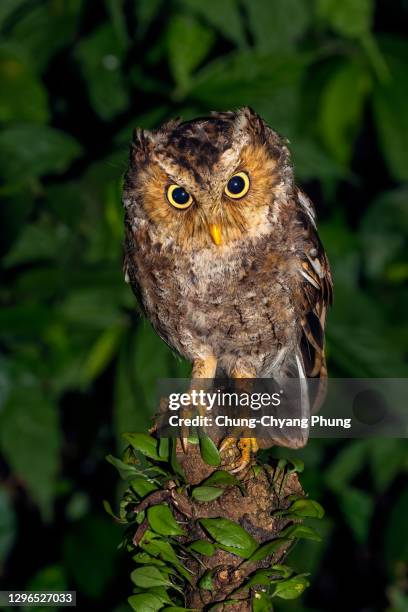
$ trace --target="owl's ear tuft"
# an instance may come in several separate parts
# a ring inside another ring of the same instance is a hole
[[[236,115],[236,119],[235,123],[241,124],[242,126],[258,128],[262,124],[264,124],[264,122],[259,115],[255,112],[253,108],[248,106],[244,106],[237,110]]]
[[[160,132],[171,132],[179,126],[182,122],[182,118],[180,117],[176,117],[169,120],[162,125],[160,129]]]
[[[141,163],[145,161],[149,158],[149,155],[153,149],[155,141],[155,137],[154,133],[144,129],[136,128],[133,133],[130,152],[131,160],[132,161],[137,163]]]
[[[280,158],[287,160],[289,156],[286,139],[284,139],[275,131],[250,107],[243,107],[237,111],[234,126],[235,135],[241,139],[248,138],[264,145],[268,148],[273,157]]]
[[[255,137],[265,140],[265,133],[266,125],[262,118],[249,106],[246,106],[241,108],[236,112],[234,124],[234,131],[236,135],[243,135],[245,134],[251,137]]]

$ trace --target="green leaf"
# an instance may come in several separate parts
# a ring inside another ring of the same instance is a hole
[[[132,478],[140,474],[140,470],[136,466],[127,464],[119,459],[109,454],[105,459],[117,469],[119,473],[121,478],[125,480]]]
[[[7,28],[8,39],[16,46],[23,48],[38,73],[42,73],[50,60],[62,47],[69,48],[74,42],[83,5],[82,0],[67,0],[60,3],[51,4],[44,2],[25,3],[24,10],[20,10]],[[1,0],[3,5],[5,0]]]
[[[271,577],[273,573],[270,567],[267,569],[262,569],[258,570],[250,576],[248,581],[245,583],[245,587],[247,588],[260,585],[265,586],[269,586],[273,581]]]
[[[157,535],[149,530],[147,530],[140,544],[141,548],[150,554],[163,560],[172,565],[177,571],[177,573],[184,577],[187,581],[192,582],[192,578],[191,574],[180,562],[173,548],[170,543],[160,539],[157,539]]]
[[[160,7],[163,1],[164,0],[139,0],[134,3],[134,9],[136,13],[137,23],[137,34],[138,38],[142,38],[145,34],[151,24],[154,20],[156,16],[160,15]]]
[[[304,463],[301,459],[297,458],[292,458],[288,459],[288,461],[292,466],[292,467],[288,469],[288,473],[294,473],[292,472],[302,473],[304,470]]]
[[[298,575],[276,584],[273,594],[274,598],[275,596],[288,600],[295,599],[300,596],[303,592],[310,584],[308,580],[304,576]]]
[[[32,124],[20,124],[6,127],[0,135],[0,174],[9,183],[21,183],[48,173],[60,173],[65,171],[71,163],[80,153],[81,149],[77,142],[69,135],[50,127]]]
[[[67,247],[67,243],[69,235],[64,227],[54,225],[50,220],[43,217],[35,223],[28,224],[22,228],[21,233],[6,256],[3,260],[5,267],[10,267],[25,263],[34,262],[40,260],[50,260],[58,257],[58,254]]]
[[[147,530],[140,544],[141,548],[150,554],[163,560],[173,565],[176,565],[180,562],[171,544],[170,543],[160,539],[157,539],[157,535],[149,530]]]
[[[170,68],[176,83],[179,87],[184,88],[188,85],[193,70],[198,66],[208,53],[214,41],[214,35],[212,31],[205,26],[196,21],[193,17],[185,15],[176,15],[170,18],[167,33],[167,46]]]
[[[293,573],[293,569],[290,567],[286,565],[279,564],[275,564],[270,568],[272,569],[274,574],[282,575],[281,576],[286,579],[290,577]]]
[[[288,510],[288,513],[294,516],[299,517],[306,518],[308,517],[321,519],[324,515],[324,510],[322,506],[316,501],[302,498],[304,499],[299,499],[293,502]]]
[[[175,474],[180,477],[183,481],[187,481],[182,467],[178,459],[177,454],[177,441],[176,439],[172,439],[170,444],[171,446],[171,461],[170,459],[171,466]]]
[[[162,609],[163,605],[161,598],[149,593],[144,593],[130,596],[127,600],[132,609],[136,612],[141,612],[143,609],[143,612],[157,612]]]
[[[129,101],[128,93],[121,68],[125,50],[113,27],[109,22],[105,22],[95,30],[86,38],[81,41],[77,49],[77,54],[92,104],[96,112],[105,120],[111,119],[126,109]]]
[[[109,501],[107,500],[103,500],[102,502],[104,509],[108,515],[115,519],[117,521],[122,523],[126,523],[126,521],[124,521],[119,517],[115,514]],[[71,516],[72,510],[69,514],[69,516]]]
[[[338,33],[344,36],[352,38],[360,38],[369,32],[372,24],[374,8],[373,0],[343,0],[339,3],[338,0],[317,0],[317,13],[319,17],[325,21]]]
[[[98,377],[106,368],[116,354],[118,348],[124,331],[123,325],[119,325],[106,329],[100,334],[93,345],[92,345],[83,362],[81,370],[81,377],[84,383],[88,384]]]
[[[245,0],[244,4],[249,16],[249,25],[254,36],[255,40],[256,46],[260,51],[265,52],[277,51],[281,53],[290,50],[305,32],[310,21],[311,12],[305,0],[286,0],[283,2],[280,0]]]
[[[157,565],[163,568],[163,571],[167,571],[164,569],[167,567],[165,563],[161,560],[156,558],[149,554],[145,552],[139,552],[139,553],[134,554],[133,559],[136,563],[150,565]]]
[[[389,568],[395,568],[398,562],[405,563],[408,556],[408,524],[407,520],[408,510],[408,489],[405,487],[396,500],[386,522],[386,527],[384,535],[385,545],[385,557]]]
[[[268,557],[273,554],[277,551],[282,549],[282,548],[291,544],[291,540],[283,538],[278,538],[271,541],[261,545],[251,556],[248,561],[251,562],[260,561]]]
[[[123,317],[117,299],[113,296],[109,287],[100,287],[82,288],[78,290],[72,290],[61,305],[60,310],[64,320],[79,326],[84,326],[101,333],[105,332],[108,327],[120,326],[123,321]]]
[[[25,121],[37,123],[45,123],[48,118],[48,108],[46,91],[35,75],[20,56],[5,46],[0,46],[0,80],[2,84],[0,91],[0,122]]]
[[[390,40],[383,43],[382,49],[391,74],[390,78],[376,85],[373,96],[373,108],[376,127],[381,143],[381,148],[390,174],[398,181],[408,181],[408,110],[406,102],[408,94],[408,82],[406,78],[406,68],[408,57],[408,43],[397,40],[394,45]]]
[[[367,440],[359,440],[357,441],[352,441],[340,450],[334,460],[326,471],[325,476],[325,481],[330,488],[336,492],[348,487],[354,477],[360,472],[368,454],[368,445]]]
[[[171,586],[172,583],[162,574],[158,568],[152,565],[153,566],[145,566],[135,569],[131,574],[131,579],[136,586],[147,589],[152,587],[167,586]]]
[[[209,502],[215,500],[223,494],[223,490],[219,488],[215,487],[205,486],[198,486],[193,489],[192,494],[192,498],[200,502]]]
[[[199,0],[181,0],[183,5],[203,18],[212,26],[218,30],[226,39],[231,41],[241,47],[245,45],[245,35],[240,12],[240,7],[237,0],[224,0],[220,3],[219,0],[206,0],[206,3]]]
[[[63,542],[63,565],[70,578],[70,582],[87,597],[98,600],[105,591],[119,561],[118,552],[118,525],[113,522],[111,518],[94,513],[66,527]]]
[[[146,410],[139,409],[140,397],[140,391],[135,380],[134,372],[137,371],[134,363],[135,355],[135,334],[130,334],[125,338],[123,338],[119,352],[115,376],[114,401],[114,425],[117,441],[117,445],[119,452],[123,450],[125,443],[122,437],[122,433],[128,431],[147,431],[150,426],[150,422],[149,415]]]
[[[321,541],[321,536],[312,528],[304,525],[300,525],[296,524],[298,525],[293,525],[286,528],[280,533],[281,537],[286,538],[300,538],[313,540],[319,542]]]
[[[292,94],[296,99],[296,90],[306,65],[310,62],[311,57],[300,54],[292,55],[270,54],[261,54],[254,51],[242,51],[219,57],[203,67],[195,76],[190,95],[210,107],[227,108],[233,108],[250,103],[257,105],[257,109],[260,113],[261,106],[266,120],[271,121],[270,115],[271,111],[268,106],[272,97],[276,99],[275,95],[278,91],[281,104],[290,104],[292,110]]]
[[[57,408],[44,394],[39,385],[20,383],[11,393],[0,415],[0,448],[11,468],[39,507],[44,517],[49,519],[51,515],[59,464],[60,434],[57,415]]]
[[[117,39],[121,46],[126,48],[128,44],[127,17],[125,14],[124,0],[105,0],[106,5],[109,12],[110,17]]]
[[[16,534],[16,522],[14,510],[8,494],[4,488],[0,486],[0,563],[4,565],[7,555],[13,544]]]
[[[303,182],[316,178],[326,183],[334,181],[344,177],[345,171],[321,145],[308,138],[297,137],[292,143],[292,151],[296,176]]]
[[[217,543],[229,551],[244,558],[249,558],[258,546],[257,541],[239,525],[231,520],[223,518],[209,518],[207,519],[199,519],[200,523],[203,527]]]
[[[384,192],[371,203],[369,208],[363,217],[360,235],[362,242],[366,273],[374,280],[383,279],[395,263],[404,261],[405,243],[405,238],[408,234],[408,215],[405,211],[408,198],[408,188],[404,186],[393,190]],[[382,454],[381,448],[390,444],[400,445],[400,441],[386,439],[376,440],[379,444],[372,444],[371,452]],[[387,472],[387,466],[393,463],[394,456],[391,451],[388,461],[379,460],[378,465],[379,471],[383,467]]]
[[[138,477],[140,478],[135,478],[131,480],[130,485],[137,495],[141,498],[143,498],[153,491],[158,489],[158,485],[143,477]]]
[[[146,321],[142,321],[138,328],[136,335],[134,351],[132,362],[133,372],[140,372],[144,374],[137,379],[137,406],[146,413],[148,417],[152,416],[158,407],[158,399],[155,392],[158,380],[179,376],[172,370],[175,364],[175,360],[169,348]],[[129,375],[133,375],[130,371]]]
[[[204,574],[199,581],[198,585],[200,589],[205,590],[212,591],[214,587],[213,584],[212,576],[212,572],[211,570],[207,570]]]
[[[169,507],[165,505],[161,504],[159,505],[150,507],[147,511],[147,516],[150,527],[157,533],[161,535],[170,536],[185,535],[183,531],[175,519]]]
[[[252,602],[252,612],[270,612],[273,610],[272,601],[270,597],[267,593],[261,592],[255,592]]]
[[[152,556],[145,552],[140,552],[133,556],[133,559],[136,563],[145,565],[156,566],[160,568],[160,571],[167,575],[177,575],[176,568],[172,568],[168,566],[161,560]],[[153,592],[151,588],[149,592]],[[172,603],[169,600],[168,603]]]
[[[377,438],[372,441],[370,452],[370,460],[372,477],[377,491],[382,493],[388,487],[401,470],[402,471],[407,458],[406,442],[401,439],[381,439]]]
[[[320,135],[324,144],[339,164],[346,165],[350,163],[354,142],[360,128],[364,104],[371,85],[371,77],[365,66],[360,63],[348,61],[341,64],[330,72],[328,81],[323,90],[321,97],[319,120]]]
[[[163,586],[155,586],[157,587],[152,587],[148,589],[148,592],[160,598],[162,602],[162,604],[172,604],[172,602],[169,596],[165,587]],[[179,588],[174,585],[171,586],[175,589],[178,590],[178,589]]]
[[[60,565],[49,565],[41,569],[28,581],[27,590],[34,591],[62,591],[68,589],[68,582],[65,569]]]
[[[159,441],[159,446],[158,453],[159,455],[162,459],[167,461],[169,458],[169,446],[170,446],[169,442],[169,438],[161,438]]]
[[[201,483],[201,486],[216,486],[225,487],[234,485],[239,487],[244,494],[245,488],[239,480],[229,472],[222,470],[218,470],[213,472],[210,476]]]
[[[348,525],[352,530],[354,535],[358,542],[366,542],[369,534],[372,516],[374,509],[374,501],[371,494],[353,487],[348,487],[339,493],[339,503]]]
[[[136,450],[140,452],[144,455],[148,457],[157,461],[163,461],[163,460],[158,453],[157,449],[158,445],[158,440],[147,434],[143,433],[124,433],[123,438]]]
[[[220,454],[217,447],[213,441],[208,437],[200,437],[200,450],[203,461],[209,465],[217,467],[221,464],[221,459]]]
[[[215,548],[213,544],[206,540],[197,540],[193,542],[188,546],[188,549],[206,556],[210,556],[214,555],[216,549]]]
[[[19,10],[24,3],[25,5],[25,0],[3,0],[0,4],[0,26],[3,28],[8,19],[12,16],[14,12]]]

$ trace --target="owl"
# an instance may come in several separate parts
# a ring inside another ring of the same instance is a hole
[[[324,335],[327,308],[332,298],[332,280],[328,261],[317,232],[314,206],[296,184],[287,142],[272,129],[249,107],[233,112],[219,112],[187,122],[172,120],[156,131],[136,130],[131,144],[129,165],[124,186],[125,228],[125,273],[147,317],[158,334],[170,347],[192,363],[192,378],[273,378],[290,377],[319,379],[322,386],[327,375],[324,351]],[[243,438],[236,443],[241,452],[231,472],[243,470],[259,446],[254,438]],[[302,446],[307,440],[301,435],[282,443],[292,447]],[[305,399],[302,410],[307,416],[311,409],[310,400]],[[228,438],[220,445],[223,451],[233,443]]]

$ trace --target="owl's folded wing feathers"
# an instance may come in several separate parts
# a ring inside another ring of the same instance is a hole
[[[298,303],[302,332],[297,359],[301,364],[305,378],[317,378],[321,380],[315,397],[311,401],[312,411],[316,411],[324,398],[327,374],[324,347],[326,317],[328,308],[332,301],[332,279],[328,260],[316,229],[314,208],[311,202],[301,191],[297,189],[297,197],[299,208],[300,221],[306,229],[307,237],[304,250],[299,254],[299,273],[302,277],[301,288]]]

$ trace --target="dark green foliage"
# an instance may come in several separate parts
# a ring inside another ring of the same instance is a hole
[[[210,437],[200,437],[200,447],[201,455],[204,461],[209,465],[216,467],[220,465],[221,461],[220,454],[215,444]]]
[[[154,388],[157,377],[189,376],[189,365],[176,359],[136,312],[135,300],[121,273],[123,222],[120,196],[131,131],[136,126],[151,128],[174,115],[190,117],[249,103],[291,142],[298,181],[317,203],[321,235],[333,266],[336,299],[327,324],[329,369],[331,376],[407,376],[408,137],[406,3],[365,0],[95,0],[1,0],[0,5],[0,198],[1,307],[0,318],[0,578],[19,589],[34,585],[76,588],[86,609],[107,607],[119,612],[125,586],[115,585],[126,572],[115,559],[117,540],[98,500],[114,499],[117,483],[103,457],[126,446],[122,432],[146,432],[157,405]],[[304,460],[303,488],[326,508],[322,545],[303,538],[292,553],[294,565],[313,574],[304,602],[289,609],[326,611],[333,601],[349,610],[346,584],[360,595],[355,609],[383,607],[398,612],[408,605],[402,591],[403,560],[406,556],[406,497],[400,491],[407,469],[406,440],[314,440],[295,456]],[[136,496],[143,497],[159,486],[160,470],[151,473],[146,482],[140,466],[112,459]],[[165,606],[160,591],[149,594],[150,610]],[[269,609],[269,594],[256,599],[258,612]],[[207,482],[199,486],[224,491],[227,482]],[[28,551],[26,534],[35,539]],[[81,559],[85,559],[87,573],[81,573]],[[168,451],[156,447],[161,460]]]

